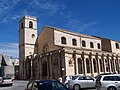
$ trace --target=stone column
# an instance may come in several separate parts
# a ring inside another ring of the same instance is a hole
[[[40,62],[39,66],[40,70],[39,68],[39,78],[42,79],[42,55],[39,56],[40,58],[39,64]]]
[[[81,58],[83,62],[83,68],[82,71],[83,69],[83,74],[86,75],[86,63],[84,55],[84,51],[83,53],[82,51]]]
[[[52,73],[53,75],[52,71],[53,73],[52,68],[52,51],[50,54],[50,76],[51,80],[53,78],[52,75],[53,77]]]
[[[115,64],[116,58],[113,56],[112,56],[114,68],[114,72],[116,72],[116,62]]]
[[[93,62],[93,58],[91,58],[91,68],[92,72],[91,70],[91,75],[94,76],[94,67]]]
[[[97,65],[98,68],[97,69],[98,74],[100,74],[100,64],[98,56],[98,53],[96,53],[96,57]]]
[[[84,61],[84,74],[87,75],[86,63],[86,59],[85,57],[83,63]]]

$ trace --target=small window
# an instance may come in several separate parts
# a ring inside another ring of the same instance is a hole
[[[119,44],[117,43],[115,43],[116,49],[119,49]]]
[[[100,48],[100,44],[98,42],[97,46],[99,50]]]
[[[76,39],[72,39],[72,42],[73,46],[77,46],[77,43]]]
[[[82,44],[83,45],[81,46],[86,47],[86,43],[83,39]]]
[[[29,28],[33,28],[33,22],[31,20],[29,23]]]
[[[66,38],[65,37],[61,37],[61,42],[62,44],[66,44]]]
[[[29,54],[32,54],[32,52],[29,52]]]
[[[90,42],[90,48],[94,48],[94,46],[93,42]]]
[[[21,23],[21,29],[23,29],[23,23]]]
[[[32,34],[32,38],[36,37],[35,36],[35,34]]]

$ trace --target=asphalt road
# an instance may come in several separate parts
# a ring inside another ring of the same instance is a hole
[[[0,87],[0,90],[25,90],[26,84],[27,86],[28,81],[21,81],[23,80],[15,81],[17,80],[13,81],[13,86],[8,86]]]
[[[0,87],[0,90],[25,90],[26,84],[27,86],[28,81],[16,80],[13,81],[13,86],[8,86]],[[81,89],[84,90],[97,90],[95,89]]]

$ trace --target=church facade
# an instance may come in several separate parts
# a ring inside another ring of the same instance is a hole
[[[37,37],[37,19],[34,17],[29,16],[25,16],[20,20],[19,25],[19,41],[20,71],[21,69],[20,74],[21,79],[57,79],[61,76],[62,77],[66,75],[86,75],[95,76],[99,74],[106,73],[110,73],[119,72],[120,68],[120,42],[100,37],[82,34],[81,33],[77,33],[62,29],[54,27],[48,26],[46,26],[45,25]]]

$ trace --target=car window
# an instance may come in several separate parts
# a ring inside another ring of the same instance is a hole
[[[32,88],[32,90],[38,90],[38,86],[36,82],[34,82]]]
[[[39,83],[39,89],[42,90],[52,90],[52,86],[51,83],[47,82],[42,82],[44,83]]]
[[[72,80],[74,80],[79,76],[72,76]]]
[[[84,80],[84,78],[80,76],[78,79],[79,80]]]
[[[115,81],[115,76],[105,76],[103,79],[103,81]]]
[[[54,85],[53,89],[51,90],[67,90],[66,87],[61,84],[62,83],[56,82],[51,83]]]
[[[93,80],[93,78],[88,76],[87,75],[85,79],[88,80]]]
[[[115,81],[120,81],[120,76],[115,76]]]
[[[12,79],[9,77],[3,77],[3,80]]]

